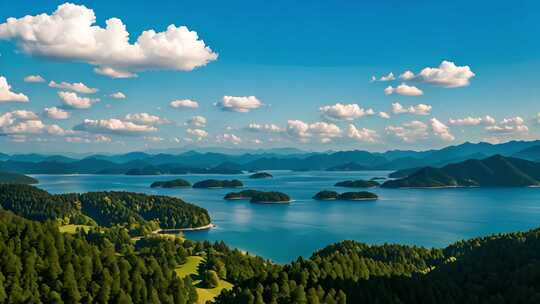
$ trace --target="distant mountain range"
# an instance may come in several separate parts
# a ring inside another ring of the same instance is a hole
[[[297,171],[318,170],[346,171],[363,170],[395,170],[427,167],[442,167],[448,164],[460,162],[471,159],[482,159],[495,155],[519,158],[534,161],[540,161],[540,141],[513,141],[502,144],[476,143],[466,143],[437,150],[419,151],[394,150],[385,152],[370,152],[358,150],[333,152],[306,152],[295,149],[246,150],[250,153],[236,154],[243,149],[231,150],[227,153],[187,151],[178,154],[162,153],[134,152],[116,155],[96,154],[81,159],[60,155],[24,154],[9,155],[0,153],[0,170],[30,174],[71,174],[75,173],[116,174],[171,174],[194,173],[218,173],[233,174],[245,171],[276,170],[293,170]]]
[[[425,167],[412,172],[407,176],[400,179],[386,181],[382,186],[388,188],[418,187],[423,188],[450,187],[509,187],[540,186],[540,163],[516,158],[495,155],[485,159],[480,160],[472,159],[462,162],[447,165],[441,168]]]

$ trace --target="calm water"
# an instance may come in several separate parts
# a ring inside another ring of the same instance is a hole
[[[40,181],[39,187],[53,193],[80,192],[110,190],[121,190],[175,196],[208,209],[217,228],[209,231],[188,233],[187,237],[191,239],[224,240],[228,245],[284,263],[302,256],[308,257],[312,252],[333,242],[350,239],[373,244],[396,243],[441,247],[458,240],[495,233],[530,229],[540,225],[540,188],[452,189],[373,189],[380,197],[379,201],[369,202],[315,201],[310,198],[321,189],[336,189],[332,186],[335,182],[350,179],[367,179],[379,176],[386,176],[388,172],[273,172],[274,180],[250,180],[247,176],[205,175],[184,175],[179,177],[193,182],[209,178],[237,178],[242,180],[247,188],[282,191],[289,194],[295,201],[289,205],[267,205],[251,204],[247,201],[226,201],[221,198],[230,190],[224,189],[152,189],[148,186],[154,181],[171,179],[175,176],[152,176],[56,175],[35,175]],[[342,187],[336,191],[348,191]]]

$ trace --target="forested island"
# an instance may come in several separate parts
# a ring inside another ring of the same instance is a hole
[[[362,171],[369,170],[371,169],[367,166],[363,165],[353,162],[348,162],[350,163],[347,163],[331,167],[326,169],[326,171]]]
[[[540,163],[514,158],[505,157],[498,155],[481,160],[471,159],[463,162],[447,165],[441,168],[427,167],[412,171],[405,177],[399,179],[386,181],[382,186],[388,188],[433,188],[456,187],[517,187],[536,186],[540,185]]]
[[[324,190],[317,193],[312,199],[319,200],[377,200],[378,196],[373,193],[364,191],[358,192],[351,192],[339,193],[335,191]]]
[[[53,220],[62,224],[79,224],[109,227],[119,225],[128,228],[131,235],[143,235],[148,232],[158,229],[168,229],[191,228],[210,225],[210,217],[207,210],[185,202],[178,198],[126,192],[104,192],[74,193],[53,195],[32,186],[20,185],[0,184],[0,207],[26,218],[40,221]]]
[[[22,174],[17,173],[0,171],[0,183],[21,184],[37,184],[38,180],[29,176]]]
[[[262,191],[252,190],[242,190],[244,191],[237,192],[233,192],[227,193],[224,197],[225,200],[248,200],[252,198],[255,195],[261,192]]]
[[[376,187],[380,185],[380,183],[375,180],[347,180],[349,181],[344,181],[336,183],[334,186],[338,187],[359,188],[369,188]]]
[[[154,182],[151,184],[151,188],[182,188],[191,187],[191,183],[183,179],[173,179],[175,180],[165,181],[158,181]]]
[[[262,179],[273,178],[273,175],[269,173],[265,172],[258,172],[249,176],[249,178],[254,179]]]
[[[283,203],[287,204],[291,202],[291,198],[287,194],[280,192],[275,191],[272,191],[268,192],[257,192],[253,194],[250,200],[251,203],[270,204],[283,204]]]
[[[193,184],[193,188],[240,188],[244,186],[242,182],[239,180],[233,179],[235,180],[223,180],[210,179],[206,180],[200,181]]]

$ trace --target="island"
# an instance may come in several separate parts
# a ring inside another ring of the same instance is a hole
[[[152,183],[150,187],[153,188],[182,188],[191,187],[191,183],[183,179],[173,179],[175,180],[165,181],[157,181]]]
[[[335,191],[324,190],[317,193],[312,199],[319,200],[377,200],[378,196],[373,193],[364,191],[358,192],[347,192],[340,194]]]
[[[258,172],[249,176],[249,178],[254,179],[262,179],[273,178],[273,177],[270,173],[264,172]]]
[[[261,192],[262,191],[252,190],[242,190],[244,191],[237,192],[233,192],[227,193],[224,197],[225,200],[246,200],[250,199],[255,195]]]
[[[28,185],[33,184],[37,184],[38,180],[36,179],[23,174],[16,173],[10,172],[0,171],[0,183],[17,184],[26,184]]]
[[[243,187],[243,183],[240,181],[235,179],[233,180],[225,180],[207,179],[209,180],[205,180],[197,182],[193,185],[193,188],[205,188],[209,189],[214,188],[238,188]]]
[[[375,187],[380,185],[380,183],[374,180],[367,180],[369,181],[363,180],[347,180],[349,181],[344,181],[336,183],[335,186],[337,187],[358,188],[370,188]]]
[[[251,203],[268,204],[287,204],[291,202],[291,198],[286,194],[281,192],[270,191],[272,192],[260,192],[256,193],[252,196],[250,201]]]
[[[387,181],[381,185],[385,188],[437,188],[460,187],[519,187],[540,186],[540,163],[526,160],[496,155],[491,157],[480,160],[476,159],[471,159],[461,162],[447,165],[441,168],[430,167],[426,167],[419,169],[407,176],[402,178]]]

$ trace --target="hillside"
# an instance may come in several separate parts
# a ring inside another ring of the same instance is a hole
[[[447,165],[441,168],[426,167],[418,170],[403,178],[394,180],[387,181],[381,186],[388,188],[417,187],[449,187],[470,186],[493,187],[514,187],[533,186],[540,185],[540,163],[497,155],[481,160],[473,159],[458,163]]]
[[[140,235],[159,228],[167,229],[190,228],[204,226],[210,224],[210,217],[205,209],[185,202],[177,198],[126,192],[92,192],[80,194],[76,193],[55,195],[31,186],[1,184],[0,189],[0,207],[26,218],[36,220],[54,220],[63,224],[88,224],[109,227],[116,225],[129,227],[131,234]]]
[[[17,173],[7,172],[0,171],[0,183],[21,184],[35,184],[39,183],[37,179],[21,174]]]

